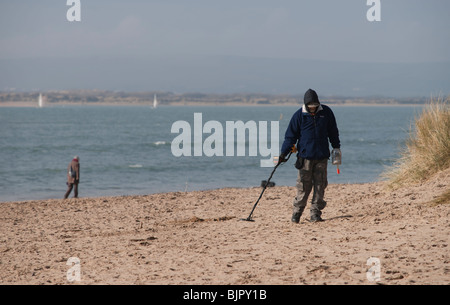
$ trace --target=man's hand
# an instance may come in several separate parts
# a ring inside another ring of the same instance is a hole
[[[332,153],[336,152],[335,151],[340,155],[342,155],[340,148],[333,148]]]
[[[286,160],[286,156],[285,154],[281,154],[278,159],[278,161],[277,165],[281,164],[282,163],[288,161]]]

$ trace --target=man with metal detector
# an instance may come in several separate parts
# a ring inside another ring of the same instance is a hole
[[[327,203],[324,200],[324,193],[328,183],[327,178],[327,164],[330,156],[329,141],[336,152],[340,154],[340,139],[335,117],[331,109],[327,106],[320,103],[317,94],[314,90],[308,89],[304,96],[304,105],[293,116],[286,131],[284,141],[278,163],[285,162],[292,146],[296,144],[298,152],[295,167],[299,170],[297,182],[297,195],[294,199],[293,206],[292,222],[299,223],[302,214],[306,206],[308,198],[313,189],[313,196],[310,211],[310,218],[312,222],[322,221],[321,214]]]

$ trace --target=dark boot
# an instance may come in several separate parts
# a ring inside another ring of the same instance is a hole
[[[311,214],[311,218],[310,221],[313,222],[319,222],[323,221],[323,220],[320,215],[316,214],[312,215]]]
[[[301,213],[293,213],[292,216],[291,221],[295,223],[299,223],[301,215]]]
[[[292,213],[291,221],[295,223],[299,223],[301,215],[302,215],[304,208],[305,207],[298,209],[300,210],[294,209],[293,215]]]

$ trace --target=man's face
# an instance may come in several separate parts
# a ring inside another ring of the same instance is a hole
[[[318,105],[316,104],[311,104],[307,105],[307,106],[310,113],[315,113],[317,111],[318,107]]]

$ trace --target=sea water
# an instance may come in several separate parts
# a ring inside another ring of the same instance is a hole
[[[171,143],[178,134],[171,132],[172,123],[181,120],[194,124],[194,113],[201,113],[204,121],[216,120],[223,124],[227,121],[279,121],[279,146],[281,147],[285,131],[291,117],[300,106],[257,106],[164,106],[154,109],[148,106],[54,106],[46,108],[0,108],[0,201],[13,201],[37,199],[62,198],[66,190],[67,167],[74,155],[80,156],[81,176],[79,190],[79,197],[116,196],[150,194],[160,192],[201,190],[228,187],[249,187],[258,186],[271,175],[272,168],[260,166],[261,156],[212,156],[186,156],[176,157],[172,154]],[[341,140],[342,162],[339,176],[330,160],[328,168],[328,183],[361,183],[378,181],[382,172],[394,163],[406,139],[413,120],[421,111],[421,106],[331,106],[337,121]],[[278,168],[272,180],[278,185],[295,186],[297,171],[294,167],[294,157]]]

